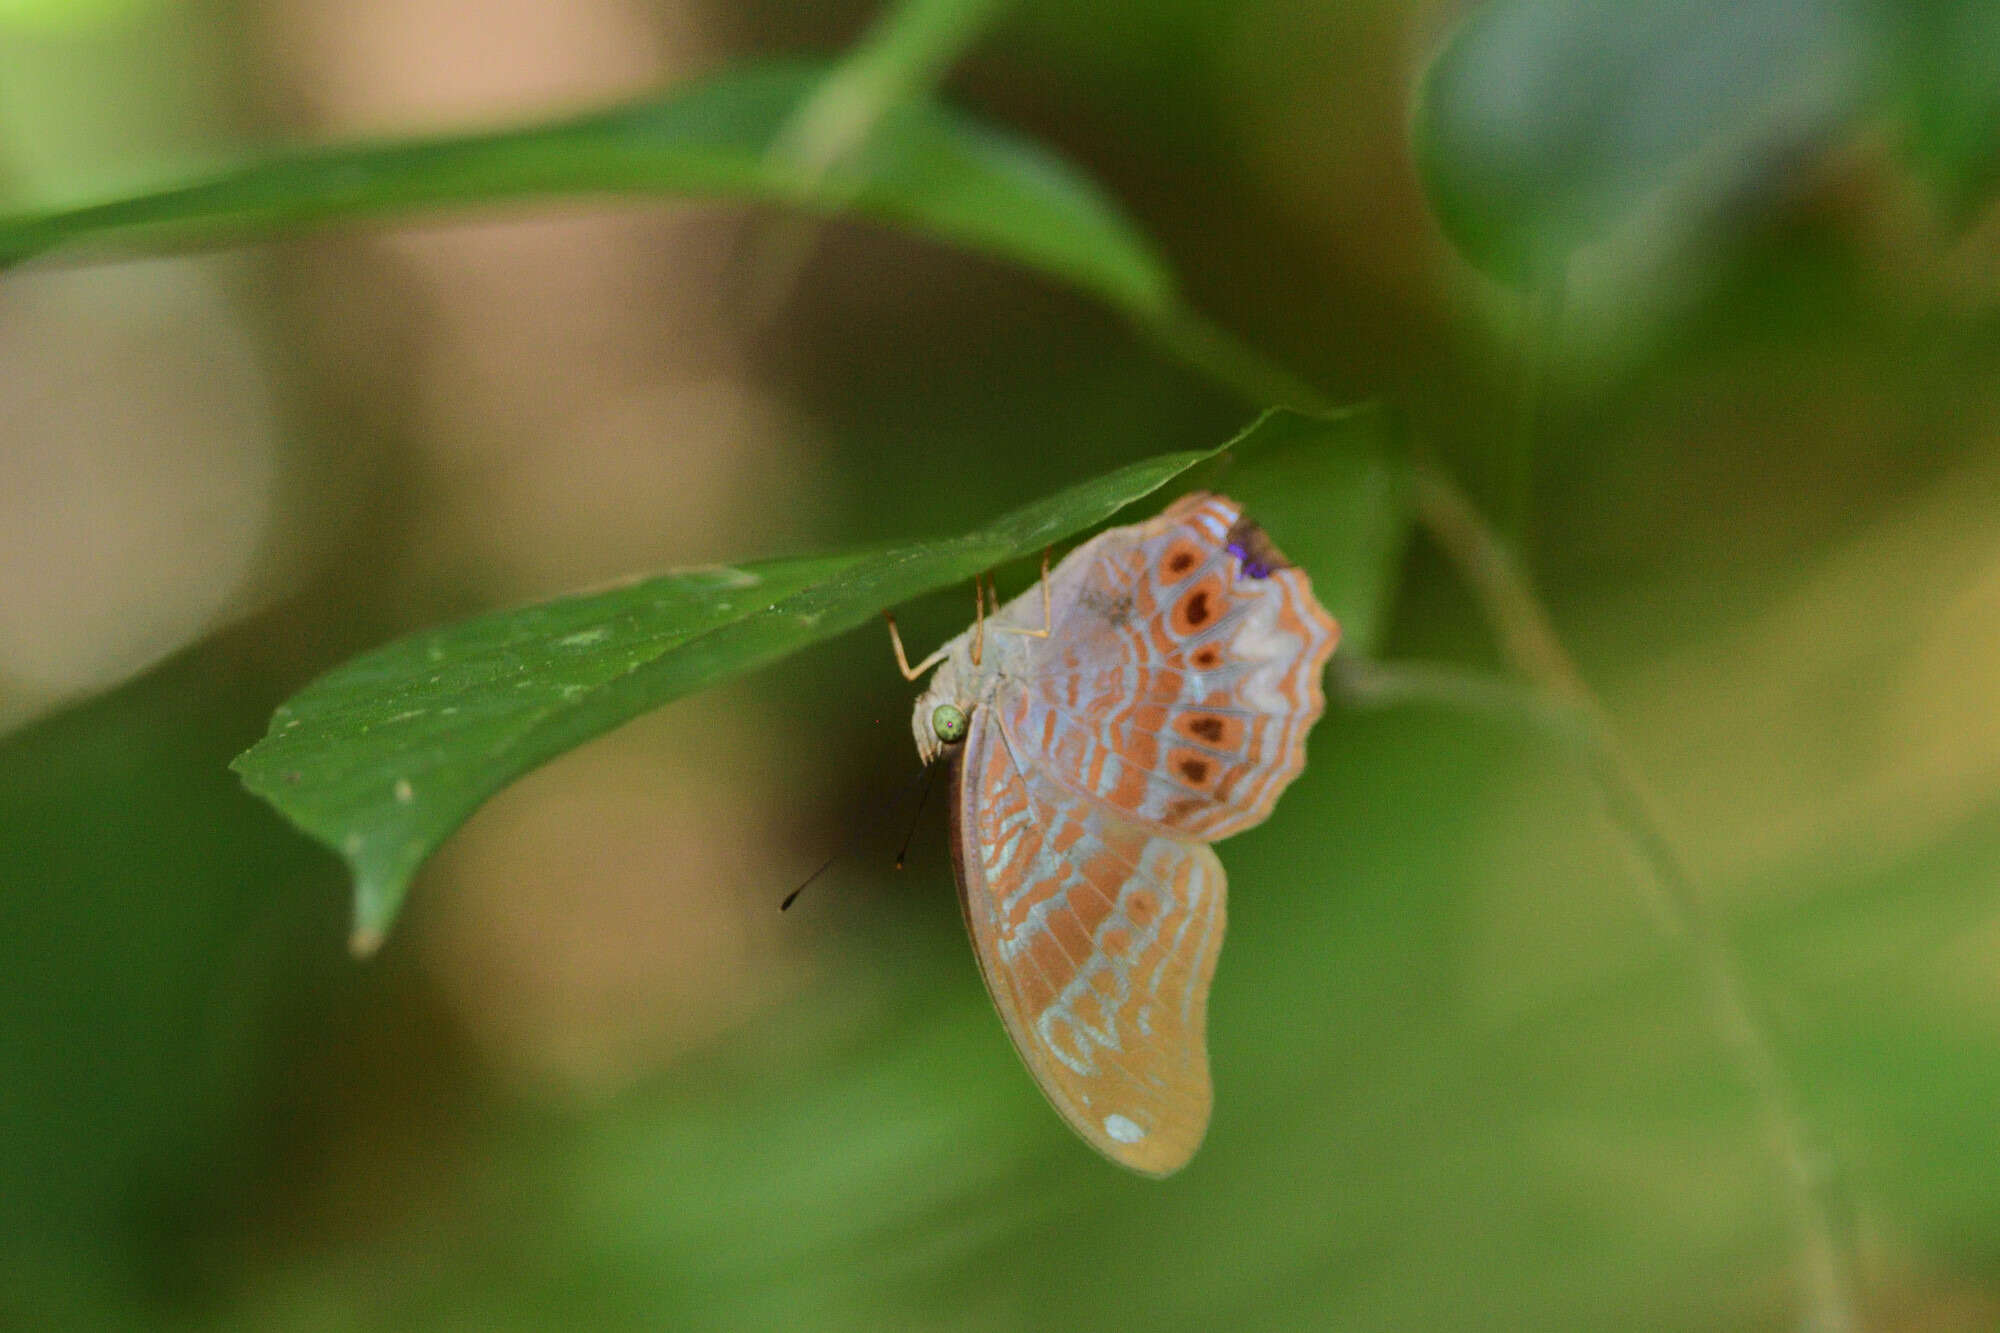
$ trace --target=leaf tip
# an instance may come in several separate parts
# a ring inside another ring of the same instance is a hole
[[[400,903],[404,881],[394,878],[384,879],[365,873],[357,873],[354,888],[354,919],[348,942],[351,955],[358,960],[365,960],[373,956],[382,946]],[[358,850],[350,846],[347,850],[351,861]]]

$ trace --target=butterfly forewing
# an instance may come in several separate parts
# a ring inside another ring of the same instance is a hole
[[[1014,734],[1064,786],[1163,831],[1210,841],[1250,827],[1267,817],[1277,797],[1303,767],[1305,735],[1325,707],[1319,676],[1337,641],[1337,626],[1313,597],[1304,572],[1288,566],[1230,500],[1207,495],[1184,501],[1153,521],[1105,533],[1073,554],[1056,572],[1054,600],[1061,608],[1047,649],[1029,678],[1005,684],[994,699]]]
[[[1021,756],[1000,715],[981,709],[955,770],[953,846],[962,904],[987,986],[1020,1054],[1053,1106],[1098,1150],[1134,1170],[1162,1176],[1183,1167],[1205,1135],[1212,1101],[1205,1044],[1206,1001],[1225,922],[1225,876],[1207,845],[1154,834],[1096,805],[1082,802]]]

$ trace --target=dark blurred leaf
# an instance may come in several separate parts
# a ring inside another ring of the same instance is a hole
[[[1093,183],[1039,146],[924,101],[890,105],[859,150],[836,161],[804,165],[772,145],[825,78],[823,67],[786,64],[735,71],[696,83],[658,100],[526,129],[310,150],[279,156],[181,187],[76,209],[0,220],[0,265],[78,242],[122,242],[153,248],[206,244],[335,220],[559,195],[646,194],[756,199],[824,214],[848,213],[897,224],[1052,274],[1136,313],[1155,312],[1172,303],[1170,278],[1148,245]]]
[[[1769,158],[1848,101],[1856,87],[1852,35],[1842,0],[1501,0],[1474,11],[1442,49],[1425,75],[1413,129],[1415,156],[1428,198],[1448,236],[1472,263],[1501,280],[1520,283],[1560,262],[1616,224],[1705,150],[1726,155],[1729,169],[1713,172],[1715,189],[1739,190],[1769,166]]]
[[[0,744],[0,1121],[0,1327],[132,1326],[130,1320],[89,1320],[67,1303],[133,1300],[138,1276],[163,1260],[135,1249],[183,1240],[191,1222],[239,1189],[260,1163],[249,1127],[286,1021],[303,1018],[309,983],[338,958],[323,934],[329,897],[297,891],[302,878],[325,870],[223,772],[226,757],[269,706],[270,695],[235,671],[227,649],[212,643],[106,696],[35,725]]]
[[[1883,7],[1894,58],[1895,98],[1904,108],[1910,123],[1909,150],[1939,187],[1952,211],[1964,217],[1990,198],[2000,175],[2000,6],[1989,0],[1905,0]]]
[[[399,641],[334,670],[277,710],[267,737],[235,762],[247,786],[348,861],[356,877],[355,944],[366,952],[392,924],[416,867],[486,798],[523,773],[645,711],[855,627],[888,607],[1040,550],[1089,527],[1227,447],[1253,453],[1265,438],[1328,449],[1352,440],[1372,453],[1380,447],[1379,416],[1361,411],[1325,421],[1272,412],[1228,445],[1139,462],[1024,507],[971,534],[859,552],[682,571],[604,591],[490,615]],[[1364,577],[1333,580],[1355,608],[1374,607],[1381,594]],[[1398,522],[1370,522],[1360,528],[1400,545]],[[1372,551],[1356,558],[1360,570],[1384,572],[1386,563]],[[1359,480],[1368,507],[1388,496],[1375,482]]]

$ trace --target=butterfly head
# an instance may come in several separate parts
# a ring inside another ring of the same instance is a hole
[[[916,703],[912,719],[912,728],[920,758],[927,764],[956,751],[969,734],[973,700],[961,696],[953,663],[948,661],[940,665],[929,686]]]
[[[939,743],[945,746],[953,746],[963,741],[969,726],[967,714],[955,704],[939,704],[932,712],[930,721],[932,734]]]

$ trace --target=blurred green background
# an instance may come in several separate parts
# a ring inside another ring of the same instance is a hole
[[[26,265],[0,288],[0,1323],[19,1328],[1780,1329],[1800,1326],[1795,1240],[1780,1169],[1686,960],[1572,754],[1520,720],[1435,707],[1329,710],[1305,773],[1267,824],[1225,845],[1233,918],[1210,1009],[1217,1118],[1194,1165],[1165,1184],[1127,1178],[1071,1138],[1016,1063],[968,955],[936,808],[899,874],[883,827],[783,917],[777,900],[912,772],[906,688],[875,632],[854,634],[646,718],[543,769],[483,809],[428,869],[382,955],[350,961],[341,869],[241,789],[225,765],[307,679],[400,632],[637,571],[953,531],[1126,460],[1226,440],[1251,407],[1165,358],[1114,314],[1039,277],[876,226],[783,227],[742,205],[508,206],[404,226],[317,231],[194,258]],[[1718,912],[1816,1139],[1868,1328],[1960,1330],[2000,1326],[2000,295],[2000,23],[1980,0],[1622,4],[1151,0],[1108,7],[1030,1],[1005,10],[943,84],[952,103],[1050,145],[1100,180],[1169,259],[1193,306],[1340,399],[1382,396],[1521,546],[1561,633],[1614,716]],[[876,15],[870,6],[662,0],[8,0],[0,5],[0,201],[42,209],[162,182],[265,145],[517,123],[639,94],[770,52],[840,53]],[[1381,656],[1497,666],[1478,608],[1440,551],[1418,535],[1402,559]],[[926,648],[963,625],[961,592],[907,607],[905,634]]]

